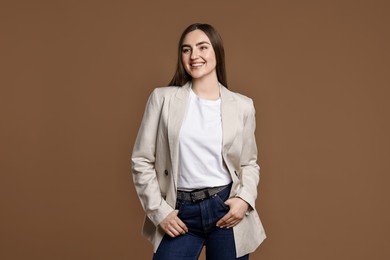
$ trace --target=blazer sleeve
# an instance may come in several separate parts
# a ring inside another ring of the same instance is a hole
[[[158,94],[158,89],[155,89],[151,94],[148,100],[143,117],[135,142],[132,154],[132,173],[134,185],[142,206],[148,218],[157,226],[168,214],[174,210],[164,199],[161,194],[156,174],[155,165],[156,142],[157,138],[160,118],[163,102],[162,98]]]
[[[255,136],[256,123],[255,116],[255,109],[252,101],[250,98],[250,105],[247,117],[244,126],[243,139],[243,143],[240,161],[240,178],[241,184],[236,196],[241,198],[247,202],[253,210],[255,207],[255,201],[257,197],[257,187],[259,182],[260,176],[260,167],[257,163],[257,148]]]

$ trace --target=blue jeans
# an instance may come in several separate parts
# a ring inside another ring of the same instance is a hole
[[[153,257],[153,260],[197,260],[204,245],[206,248],[206,260],[228,260],[235,259],[245,260],[249,259],[248,255],[236,259],[236,251],[234,240],[233,228],[222,228],[216,227],[216,223],[220,219],[229,211],[229,207],[223,203],[229,198],[231,184],[229,186],[215,195],[207,199],[196,202],[180,200],[176,201],[176,207],[179,211],[178,217],[185,223],[189,231],[185,234],[172,238],[166,234]]]

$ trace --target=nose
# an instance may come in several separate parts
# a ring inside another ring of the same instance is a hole
[[[194,48],[191,53],[190,59],[191,58],[192,60],[196,60],[194,59],[198,58],[199,54],[198,56],[198,52],[196,48]]]

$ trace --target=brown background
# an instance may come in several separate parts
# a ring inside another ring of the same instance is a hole
[[[150,259],[152,247],[140,235],[143,214],[131,181],[129,157],[147,97],[154,87],[164,85],[171,79],[175,66],[177,41],[183,29],[192,22],[212,23],[220,32],[225,42],[230,89],[253,97],[257,111],[257,131],[262,177],[257,205],[269,237],[250,259],[275,260],[390,259],[389,112],[390,22],[389,1],[240,1],[123,1],[7,1],[0,3],[1,63],[1,92],[0,259],[73,259]]]

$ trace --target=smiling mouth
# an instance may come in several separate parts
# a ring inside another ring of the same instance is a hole
[[[193,63],[191,64],[190,65],[192,69],[197,69],[203,66],[205,63]]]

